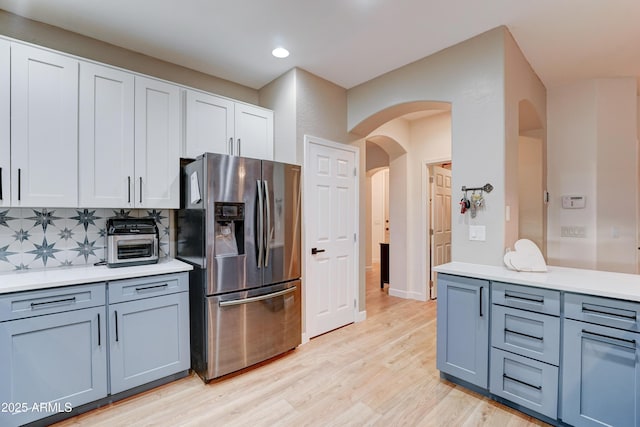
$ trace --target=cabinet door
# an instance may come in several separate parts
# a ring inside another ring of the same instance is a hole
[[[183,158],[194,158],[206,152],[222,154],[234,154],[232,149],[234,134],[234,101],[204,93],[191,90],[186,90],[186,125],[185,144]]]
[[[78,62],[68,57],[31,47],[12,43],[11,50],[11,134],[12,202],[13,206],[32,207],[52,206],[57,207],[78,207]]]
[[[79,194],[80,206],[119,208],[133,207],[133,195],[131,191],[131,182],[134,178],[134,78],[133,74],[107,67],[81,62],[80,67],[79,158]]]
[[[442,274],[438,274],[437,327],[437,368],[443,372],[482,388],[488,389],[489,335],[489,308],[488,304],[489,296],[489,283],[484,280],[475,279]]]
[[[180,132],[180,90],[178,86],[152,79],[136,76],[135,81],[135,180],[132,181],[136,207],[141,208],[175,209],[179,208]]]
[[[574,426],[598,426],[607,425],[621,427],[640,426],[640,336],[636,333],[565,319],[564,324],[563,361],[561,415],[563,421]]]
[[[0,40],[0,207],[10,206],[10,43],[4,40]]]
[[[24,411],[17,413],[0,412],[0,425],[6,426],[18,425],[49,416],[61,411],[67,411],[78,406],[107,396],[107,348],[105,310],[103,306],[49,315],[33,317],[0,323],[0,385],[0,402],[19,404]]]
[[[236,103],[235,108],[235,143],[234,154],[241,156],[267,160],[273,160],[274,156],[274,142],[273,113],[272,111],[250,105],[240,103]]]
[[[188,291],[174,294],[109,305],[110,338],[111,393],[113,394],[189,369],[190,365],[188,302]]]

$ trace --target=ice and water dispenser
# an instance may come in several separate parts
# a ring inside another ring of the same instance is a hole
[[[214,206],[215,212],[215,247],[214,251],[216,257],[225,256],[235,256],[244,254],[244,203],[222,202],[215,202]]]

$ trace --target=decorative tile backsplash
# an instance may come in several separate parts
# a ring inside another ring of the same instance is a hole
[[[170,253],[171,228],[170,210],[148,210],[136,209],[132,210],[112,209],[20,208],[0,208],[0,271],[49,268],[58,266],[89,265],[103,260],[105,256],[106,240],[106,220],[110,217],[142,217],[155,219],[159,229],[160,247],[160,257],[167,257]]]

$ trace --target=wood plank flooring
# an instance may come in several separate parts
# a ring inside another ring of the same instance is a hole
[[[237,375],[205,385],[197,376],[193,375],[147,392],[61,422],[55,426],[128,426],[296,426],[500,426],[519,427],[548,425],[441,379],[435,366],[436,350],[436,303],[407,300],[389,296],[386,285],[384,291],[380,289],[378,269],[367,274],[367,320],[320,336],[281,357]]]

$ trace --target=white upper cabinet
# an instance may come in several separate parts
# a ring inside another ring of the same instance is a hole
[[[194,158],[206,152],[225,154],[271,160],[273,159],[273,112],[263,108],[233,101],[225,98],[193,90],[186,90],[185,107],[185,117],[186,123],[184,147],[182,157],[189,158]]]
[[[235,143],[234,154],[240,156],[268,160],[273,160],[274,154],[274,140],[273,117],[273,111],[246,104],[235,103]]]
[[[0,207],[10,206],[10,197],[10,43],[0,39]]]
[[[234,133],[234,102],[230,100],[201,92],[186,89],[185,112],[186,125],[185,132],[185,146],[183,152],[183,157],[194,158],[206,152],[225,154],[232,154],[232,148]]]
[[[153,209],[160,208],[175,209],[179,208],[180,172],[179,164],[181,139],[181,113],[180,90],[178,86],[153,79],[136,76],[135,81],[135,179],[132,183],[134,187],[132,192],[136,207]]]
[[[133,74],[112,68],[90,63],[80,62],[79,158],[79,206],[101,208],[134,207],[133,191],[134,171],[134,96],[135,78]]]
[[[19,44],[11,44],[11,198],[13,206],[30,207],[78,207],[78,61],[62,55]]]

